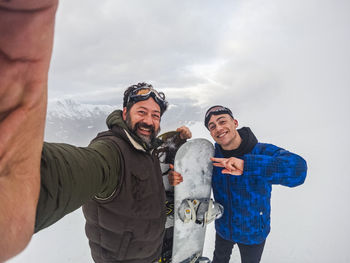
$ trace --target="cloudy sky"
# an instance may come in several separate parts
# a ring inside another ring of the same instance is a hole
[[[131,84],[146,80],[165,93],[170,102],[176,107],[184,103],[196,108],[204,114],[205,108],[214,104],[223,104],[230,107],[242,126],[250,126],[260,141],[270,142],[300,154],[308,161],[309,171],[306,183],[298,188],[292,189],[276,186],[273,193],[272,232],[268,240],[262,262],[325,262],[350,262],[347,245],[350,233],[348,221],[350,211],[348,207],[350,178],[348,163],[350,143],[347,137],[349,133],[350,63],[350,2],[346,0],[263,0],[211,1],[207,0],[179,1],[159,0],[132,0],[128,1],[112,0],[93,1],[63,0],[58,9],[54,51],[49,78],[49,100],[72,99],[82,103],[120,105],[124,89]],[[38,234],[25,252],[11,262],[51,262],[84,262],[89,255],[81,224],[76,227],[72,222],[81,222],[81,213],[66,217],[64,222]],[[195,137],[209,137],[199,123],[192,126]],[[213,243],[210,237],[205,249],[211,257]],[[200,115],[193,115],[194,121],[202,121]],[[76,243],[85,242],[83,248]],[[59,252],[53,252],[59,246]]]

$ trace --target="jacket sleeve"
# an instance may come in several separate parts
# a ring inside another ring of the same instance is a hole
[[[283,149],[271,144],[260,144],[260,148],[256,154],[248,154],[244,156],[244,175],[249,176],[263,176],[269,183],[274,184],[279,184],[290,187],[294,187],[303,184],[305,180],[307,171],[307,165],[305,160],[300,156]]]
[[[71,145],[59,143],[44,143],[41,161],[41,187],[36,216],[35,232],[49,226],[57,221],[67,214],[79,208],[86,202],[96,195],[107,196],[113,192],[116,188],[119,180],[120,162],[120,153],[117,147],[113,147],[111,143],[101,140],[92,143],[89,147],[76,147]]]

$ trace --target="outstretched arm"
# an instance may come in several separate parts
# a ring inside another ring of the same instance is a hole
[[[52,48],[55,14],[58,0],[0,0],[0,237],[0,263],[15,255],[25,248],[31,238],[34,228],[36,208],[40,185],[40,159],[42,147],[46,112],[47,94],[47,77]]]

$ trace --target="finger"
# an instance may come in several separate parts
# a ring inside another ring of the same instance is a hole
[[[243,174],[243,172],[237,169],[235,171],[231,170],[231,171],[227,169],[223,169],[222,172],[224,174],[228,174],[236,176],[239,176]]]
[[[183,178],[181,174],[177,173],[176,176],[174,176],[175,179],[181,181],[183,180]]]
[[[174,171],[170,171],[168,174],[169,179],[170,178],[173,178],[174,180],[182,177],[182,175],[181,174]]]
[[[193,136],[192,135],[191,131],[186,127],[185,126],[185,130],[184,135],[186,137],[181,139],[189,139]]]
[[[181,133],[180,136],[181,139],[185,140],[186,139],[190,139],[192,136],[192,134],[190,133]]]
[[[222,162],[228,160],[225,158],[219,158],[211,157],[210,159],[213,161],[218,162]]]
[[[238,168],[234,165],[236,164],[230,163],[226,163],[225,165],[225,169],[226,168],[229,170],[238,170]]]
[[[188,127],[184,126],[180,126],[182,127],[179,127],[176,131],[180,133],[180,138],[183,139],[188,139],[192,137],[192,134]]]
[[[177,185],[182,182],[183,182],[183,178],[181,177],[177,177],[179,178],[172,178],[174,179],[170,181],[169,179],[169,183],[173,186]]]
[[[170,173],[168,174],[170,174],[174,177],[176,178],[181,177],[181,174],[173,170],[172,170],[168,172]]]
[[[213,163],[212,162],[213,166],[218,167],[225,167],[224,164],[220,163]]]
[[[177,180],[182,180],[183,178],[181,174],[176,172],[174,172],[174,179]]]
[[[172,170],[174,170],[174,165],[173,164],[169,164],[169,168]]]
[[[174,181],[172,185],[175,186],[181,183],[183,181]]]
[[[184,126],[182,126],[178,128],[177,127],[176,132],[179,132],[181,136],[181,132],[182,134],[184,131]]]
[[[235,164],[231,164],[233,163],[229,164],[226,164],[225,167],[228,171],[235,172],[242,172],[242,170],[240,170],[237,166],[236,168]]]
[[[168,176],[168,180],[170,185],[174,186],[175,185],[175,181],[173,177],[172,176]]]

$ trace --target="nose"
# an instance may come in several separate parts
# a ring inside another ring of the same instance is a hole
[[[223,127],[220,125],[216,125],[215,130],[214,128],[215,133],[220,133],[222,131]]]
[[[151,114],[148,114],[144,116],[143,121],[145,123],[148,125],[153,125],[153,121],[152,116]]]

